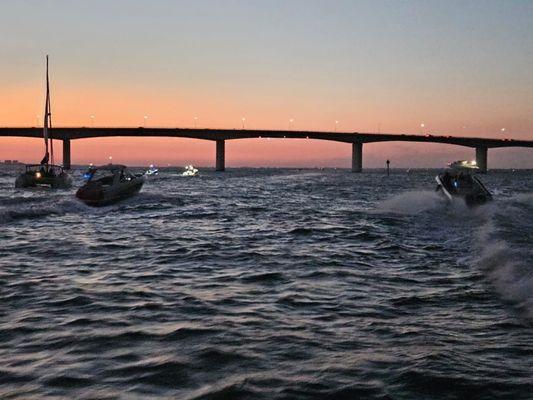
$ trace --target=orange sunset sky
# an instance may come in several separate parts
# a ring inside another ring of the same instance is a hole
[[[533,139],[533,2],[483,2],[259,1],[102,1],[82,2],[60,1],[5,1],[0,6],[0,126],[35,126],[41,124],[44,102],[44,54],[50,54],[53,123],[57,126],[119,126],[192,127],[197,116],[197,127],[240,128],[244,116],[246,129],[287,129],[291,118],[293,129],[334,130],[336,120],[338,131],[417,133]],[[113,161],[134,165],[160,164],[213,166],[215,143],[189,139],[96,138],[72,142],[73,163],[104,163],[111,154]],[[228,141],[226,148],[227,166],[350,166],[350,145],[308,140],[256,140]],[[436,144],[387,143],[365,145],[364,166],[382,166],[388,157],[396,167],[438,167],[455,159],[474,157],[472,149]],[[38,162],[44,152],[41,139],[0,138],[0,159],[16,159],[26,162]],[[501,149],[489,151],[490,167],[533,168],[532,149]]]

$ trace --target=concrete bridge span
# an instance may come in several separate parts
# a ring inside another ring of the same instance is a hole
[[[363,144],[368,143],[397,141],[408,142],[441,143],[469,147],[475,149],[476,160],[481,172],[486,172],[488,165],[488,149],[504,147],[533,147],[533,141],[521,140],[431,135],[421,135],[390,133],[385,134],[350,132],[336,132],[281,130],[252,130],[242,129],[238,130],[218,129],[159,128],[140,128],[63,127],[53,129],[53,138],[63,142],[63,164],[66,168],[70,168],[71,162],[71,151],[70,144],[71,140],[104,137],[179,137],[214,141],[216,145],[216,171],[223,171],[225,167],[225,142],[229,140],[259,138],[315,139],[342,142],[352,145],[352,172],[361,172],[363,163]],[[0,127],[0,137],[29,137],[38,138],[42,137],[42,128],[14,127]]]

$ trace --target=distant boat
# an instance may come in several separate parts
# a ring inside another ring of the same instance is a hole
[[[457,161],[449,165],[449,169],[436,176],[437,186],[437,191],[441,193],[450,201],[456,198],[464,200],[466,205],[470,207],[480,205],[492,200],[492,195],[484,185],[479,178],[473,174],[479,169],[475,162],[461,161]]]
[[[158,175],[159,170],[152,164],[151,164],[149,168],[145,173],[145,175]]]
[[[193,167],[193,165],[188,165],[185,167],[185,171],[180,175],[185,176],[194,176],[198,175],[199,170]]]
[[[27,165],[25,171],[18,176],[15,182],[15,187],[20,188],[26,188],[40,186],[45,186],[53,188],[69,188],[71,185],[71,179],[62,166],[54,165],[53,141],[51,129],[52,129],[49,80],[48,65],[48,54],[46,57],[46,95],[44,119],[43,130],[43,134],[45,145],[45,154],[40,164]]]
[[[126,166],[109,164],[105,166],[95,168],[91,168],[84,174],[89,175],[86,184],[79,188],[75,196],[88,205],[97,207],[109,205],[133,196],[140,191],[144,183],[144,176],[141,174],[134,174],[129,171]]]

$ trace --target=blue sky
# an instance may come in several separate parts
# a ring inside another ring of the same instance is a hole
[[[302,129],[331,129],[333,120],[341,120],[344,130],[365,131],[417,132],[422,121],[435,132],[477,136],[498,136],[503,126],[512,137],[533,139],[533,1],[142,1],[7,1],[0,2],[0,93],[7,104],[0,113],[0,125],[31,124],[41,105],[43,55],[49,52],[53,66],[55,118],[62,125],[78,125],[86,122],[88,113],[98,113],[100,123],[111,125],[136,125],[142,113],[149,113],[151,124],[164,126],[188,124],[194,114],[201,114],[203,123],[210,126],[233,127],[245,114],[254,128],[285,128],[286,120],[293,117]],[[8,100],[14,93],[26,93],[27,99]]]

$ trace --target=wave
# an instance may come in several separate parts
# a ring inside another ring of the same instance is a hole
[[[408,191],[391,197],[385,200],[378,202],[376,208],[372,211],[375,213],[390,213],[404,215],[412,215],[433,209],[442,207],[446,201],[437,193],[433,191]]]
[[[521,194],[500,202],[497,206],[490,208],[492,215],[485,224],[480,227],[476,233],[474,246],[478,253],[477,264],[486,273],[489,280],[503,299],[510,302],[523,311],[527,319],[533,320],[533,267],[532,260],[533,252],[530,246],[533,236],[531,229],[533,222],[533,194]]]
[[[533,263],[531,262],[533,254],[530,245],[533,241],[533,193],[523,193],[474,208],[468,208],[461,200],[450,203],[434,191],[409,191],[391,197],[378,203],[371,213],[378,214],[392,214],[406,216],[417,215],[430,211],[446,211],[435,213],[435,218],[444,218],[441,222],[446,226],[464,226],[466,222],[476,230],[472,239],[473,253],[473,263],[478,266],[502,299],[511,303],[524,314],[526,319],[533,319]]]
[[[18,205],[4,208],[5,209],[0,210],[0,223],[11,222],[24,219],[42,218],[53,215],[64,215],[73,212],[79,212],[86,209],[88,207],[73,199],[64,199],[66,200],[61,200],[54,204],[44,205],[40,202],[23,202],[23,206]]]
[[[150,193],[143,193],[116,204],[105,207],[99,208],[90,207],[84,204],[72,195],[54,195],[50,197],[39,196],[34,194],[33,196],[18,196],[11,198],[0,198],[0,223],[6,223],[21,220],[40,218],[44,218],[53,215],[60,216],[72,213],[106,214],[110,211],[119,211],[132,208],[143,210],[161,209],[179,207],[184,205],[184,201],[178,196],[166,195]]]
[[[165,194],[156,193],[148,192],[140,192],[139,194],[130,198],[124,201],[126,203],[133,204],[158,205],[167,204],[175,206],[180,206],[184,205],[184,201],[182,199],[179,195]]]

